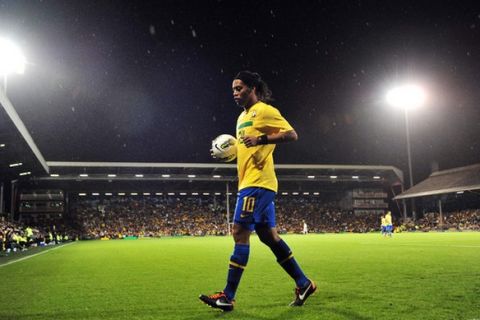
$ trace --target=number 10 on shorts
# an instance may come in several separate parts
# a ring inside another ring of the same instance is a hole
[[[254,211],[255,199],[254,197],[249,197],[247,196],[243,198],[243,202],[242,211],[245,212],[251,213]]]

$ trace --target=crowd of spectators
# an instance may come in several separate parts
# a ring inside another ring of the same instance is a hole
[[[77,229],[84,238],[119,238],[127,236],[147,236],[154,237],[184,235],[202,236],[207,235],[224,235],[228,233],[225,201],[209,197],[185,197],[115,197],[100,199],[80,199],[76,201],[71,210],[71,216]],[[380,213],[376,212],[356,214],[351,210],[343,210],[339,208],[337,201],[328,201],[319,197],[298,197],[277,197],[276,202],[276,208],[277,228],[280,233],[302,233],[305,222],[308,226],[308,231],[312,233],[331,233],[348,232],[363,233],[380,231]],[[457,212],[445,213],[443,224],[439,224],[439,213],[427,213],[415,222],[409,221],[402,223],[394,216],[393,223],[397,231],[464,230],[480,230],[480,210],[466,210]],[[232,219],[234,201],[231,201],[230,216]]]
[[[173,197],[175,196],[155,197],[114,196],[106,198],[79,198],[72,202],[68,212],[63,216],[47,219],[36,217],[32,219],[25,217],[19,222],[12,222],[0,216],[0,251],[7,252],[23,250],[33,245],[42,245],[80,238],[85,239],[142,237],[226,235],[228,231],[226,206],[223,198],[193,196]],[[331,233],[350,232],[363,233],[380,231],[380,213],[372,213],[364,212],[357,214],[350,210],[343,210],[338,207],[338,202],[319,198],[297,196],[299,197],[278,197],[276,201],[277,230],[281,233],[304,233],[304,224],[308,225],[308,233]],[[407,221],[402,223],[394,217],[393,223],[397,231],[437,231],[450,230],[465,231],[469,230],[480,231],[480,209],[443,213],[443,221],[438,213],[432,212],[426,213],[415,222]],[[230,217],[232,217],[235,203],[231,201]]]
[[[108,199],[78,201],[72,206],[71,213],[72,222],[85,238],[121,238],[131,236],[157,237],[166,236],[189,235],[201,236],[208,235],[227,235],[226,213],[223,206],[216,204],[213,198],[191,197],[182,197],[181,199],[173,197],[145,197],[138,199],[131,197],[113,197]]]
[[[184,235],[202,236],[207,235],[224,235],[228,233],[228,229],[225,203],[212,197],[185,197],[180,198],[170,197],[113,197],[101,199],[80,199],[71,206],[70,217],[74,225],[80,232],[83,238],[120,238],[132,236],[154,237]],[[370,232],[379,230],[380,215],[376,213],[356,215],[350,210],[340,210],[335,202],[325,202],[320,199],[298,197],[294,198],[279,198],[276,202],[277,227],[280,233],[302,233],[304,221],[308,226],[309,232]],[[232,207],[229,212],[232,218],[234,208]]]
[[[409,225],[409,229],[415,228],[415,229],[423,231],[442,231],[446,230],[465,231],[480,231],[480,209],[469,209],[460,211],[443,213],[443,218],[442,220],[439,212],[429,212],[424,214],[422,218],[418,219],[414,225],[412,221]]]
[[[51,244],[56,244],[73,239],[63,230],[65,230],[63,226],[59,228],[54,224],[46,226],[39,223],[33,224],[27,221],[21,222],[10,221],[3,216],[0,216],[0,253],[9,253],[28,250],[28,248],[38,246],[45,246]]]
[[[312,199],[299,197],[293,198],[278,198],[276,202],[277,222],[277,228],[280,233],[302,233],[303,229],[303,222],[307,223],[309,232],[320,233],[356,232],[361,233],[376,231],[380,229],[380,214],[376,213],[368,213],[356,214],[351,210],[341,210],[338,206],[337,202],[323,202],[322,199],[314,198]]]

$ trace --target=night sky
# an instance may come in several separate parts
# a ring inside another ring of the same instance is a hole
[[[480,1],[148,1],[32,1],[0,1],[0,36],[8,37],[22,48],[29,63],[23,76],[13,75],[8,78],[8,95],[47,160],[60,161],[205,162],[211,162],[209,151],[211,140],[220,133],[234,134],[236,119],[241,110],[233,101],[231,91],[232,78],[238,71],[246,69],[259,72],[273,91],[275,103],[299,134],[298,143],[279,146],[275,155],[277,163],[394,165],[407,172],[404,112],[390,108],[385,101],[386,89],[406,81],[416,81],[425,86],[429,96],[427,106],[410,113],[413,164],[416,183],[426,177],[435,163],[442,169],[478,163],[480,151]]]

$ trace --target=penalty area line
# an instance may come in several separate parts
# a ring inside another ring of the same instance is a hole
[[[70,245],[74,243],[75,242],[71,242],[69,243],[55,247],[27,256],[20,258],[16,260],[10,261],[4,264],[0,264],[0,268],[14,263],[29,259],[42,254]]]

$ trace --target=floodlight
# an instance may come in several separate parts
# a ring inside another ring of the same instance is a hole
[[[413,109],[421,106],[425,103],[426,99],[426,94],[424,90],[420,86],[413,84],[409,84],[400,86],[390,90],[387,94],[386,99],[389,104],[394,107],[409,109]]]
[[[20,49],[13,43],[9,40],[4,38],[0,38],[0,75],[5,75],[13,73],[23,74],[25,70],[25,65],[26,61],[24,56]]]
[[[410,188],[413,187],[413,179],[411,157],[410,137],[409,126],[409,110],[421,107],[425,102],[427,98],[427,95],[423,88],[415,84],[406,84],[390,90],[387,94],[386,99],[389,104],[394,107],[403,109],[405,114],[405,122],[406,132],[407,148],[408,166],[409,172]],[[413,219],[415,220],[415,209],[414,198],[411,198]],[[406,219],[406,211],[404,211],[404,216]]]

